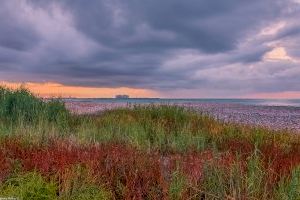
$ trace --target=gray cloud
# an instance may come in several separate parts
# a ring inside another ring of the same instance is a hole
[[[20,51],[24,51],[29,50],[38,42],[39,38],[35,31],[25,26],[27,25],[23,23],[21,18],[18,19],[18,17],[13,15],[13,5],[11,5],[7,2],[3,2],[0,9],[0,23],[1,27],[0,32],[1,32],[0,37],[0,47]]]
[[[130,1],[118,0],[53,0],[49,1],[35,0],[4,0],[3,5],[0,9],[0,79],[15,81],[53,81],[71,85],[106,87],[118,87],[123,86],[152,89],[165,92],[191,89],[202,91],[210,91],[209,95],[225,95],[221,90],[226,90],[227,96],[246,93],[283,91],[292,90],[299,91],[300,80],[296,77],[300,76],[298,57],[300,57],[299,46],[295,46],[295,42],[299,43],[300,38],[299,31],[300,23],[294,18],[298,16],[300,4],[291,1],[281,0],[255,0],[251,1],[229,0],[225,1],[191,0],[186,1],[176,0],[170,0],[160,1],[156,0],[146,1],[134,0]],[[285,48],[287,54],[296,59],[292,61],[269,61],[264,58],[265,54],[277,46]],[[264,29],[273,25],[283,20],[286,25],[273,33],[261,34]]]

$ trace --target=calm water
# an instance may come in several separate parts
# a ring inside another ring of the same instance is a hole
[[[171,99],[149,98],[131,98],[127,99],[105,98],[80,98],[82,99],[74,98],[67,98],[63,100],[65,101],[80,102],[101,103],[136,103],[134,104],[143,103],[217,103],[234,104],[255,105],[280,106],[287,106],[300,107],[300,99]]]

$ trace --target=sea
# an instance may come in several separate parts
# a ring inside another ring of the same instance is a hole
[[[153,103],[164,103],[168,104],[177,103],[210,103],[231,104],[255,105],[270,106],[281,106],[296,107],[300,107],[300,99],[194,99],[196,98],[190,99],[178,99],[156,98],[64,98],[63,101],[68,102],[77,102],[100,103],[130,103],[134,104]]]

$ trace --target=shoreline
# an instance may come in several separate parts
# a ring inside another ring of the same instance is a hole
[[[242,124],[254,126],[263,127],[274,130],[288,130],[294,132],[300,133],[300,107],[284,106],[276,106],[254,105],[233,104],[219,103],[173,103],[167,105],[181,106],[193,109],[199,112],[207,114],[221,121]],[[142,104],[132,104],[116,102],[110,103],[81,102],[80,102],[64,102],[68,110],[75,114],[95,114],[103,112],[109,110],[120,108],[125,108],[129,107],[133,105],[150,105],[146,103]]]

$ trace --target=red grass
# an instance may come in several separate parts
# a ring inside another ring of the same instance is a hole
[[[229,151],[235,154],[237,153],[243,157],[244,158],[248,157],[250,155],[254,152],[255,148],[255,146],[250,142],[246,140],[238,139],[231,139],[224,142],[220,145],[220,149],[223,151]]]
[[[61,190],[64,190],[64,182],[71,178],[75,175],[69,170],[77,164],[87,169],[94,182],[106,186],[110,191],[114,191],[114,198],[133,199],[143,199],[147,198],[156,199],[167,199],[169,186],[173,172],[178,171],[186,175],[190,185],[198,185],[202,177],[202,170],[205,163],[216,159],[215,155],[211,151],[178,153],[170,153],[163,155],[161,153],[154,151],[147,153],[126,145],[113,143],[98,145],[80,145],[69,140],[53,140],[45,145],[37,144],[25,145],[20,138],[2,140],[0,151],[0,181],[2,181],[18,166],[14,163],[19,163],[19,170],[24,172],[35,170],[39,172],[45,177],[56,177],[59,181],[61,185]],[[282,176],[288,176],[291,172],[291,170],[300,164],[300,150],[299,145],[292,145],[287,151],[275,144],[265,144],[260,149],[264,164],[268,173],[268,183],[270,183],[270,187],[274,186]],[[243,154],[241,162],[246,162],[246,158],[254,152],[254,145],[245,140],[231,140],[221,144],[221,149],[224,153],[219,154],[217,164],[223,166],[228,167],[235,162],[235,156],[237,152]],[[124,189],[120,192],[120,184]],[[190,188],[188,191],[193,192]]]
[[[292,145],[289,149],[287,148],[283,149],[283,147],[281,147],[273,143],[274,144],[267,144],[262,147],[261,150],[264,160],[264,162],[269,171],[270,175],[269,176],[271,182],[274,181],[279,181],[281,177],[285,176],[289,176],[294,168],[300,165],[300,149],[299,145]]]
[[[4,180],[9,174],[11,169],[11,163],[7,157],[6,158],[5,153],[2,148],[0,151],[0,182]]]
[[[154,199],[166,198],[172,174],[176,170],[186,174],[190,183],[197,183],[201,178],[201,173],[204,162],[213,158],[212,152],[209,151],[201,153],[192,152],[184,154],[171,154],[162,156],[159,152],[146,153],[138,150],[132,147],[120,144],[92,145],[80,145],[67,141],[53,141],[46,145],[37,145],[25,146],[18,140],[7,139],[2,144],[2,148],[0,153],[7,152],[5,158],[1,160],[1,164],[6,163],[6,159],[17,160],[20,162],[22,171],[29,171],[36,170],[46,177],[59,176],[59,180],[64,181],[69,175],[65,175],[72,166],[79,164],[89,169],[91,175],[99,182],[107,186],[110,190],[115,192],[114,197],[119,198],[132,199],[143,199],[147,197]],[[116,190],[120,184],[125,188],[123,192]],[[228,162],[228,158],[224,159],[220,158],[220,164]],[[6,170],[10,168],[7,164]]]
[[[296,167],[300,165],[300,148],[299,144],[293,144],[289,147],[282,147],[278,144],[274,143],[267,143],[262,145],[259,149],[265,169],[268,174],[267,176],[268,180],[267,181],[272,188],[282,177],[289,177],[292,171]],[[254,153],[255,147],[250,141],[238,139],[232,139],[225,142],[221,145],[221,150],[231,152],[231,154],[236,155],[237,153],[242,156],[242,162],[245,162],[246,158],[250,156],[250,155]]]

